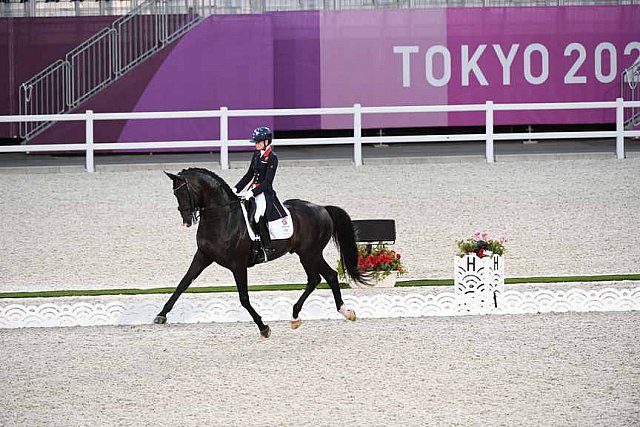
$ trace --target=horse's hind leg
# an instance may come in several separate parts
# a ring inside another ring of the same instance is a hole
[[[332,291],[336,305],[337,310],[348,320],[355,321],[356,317],[355,311],[346,308],[342,299],[337,272],[331,268],[323,258],[321,258],[319,273],[325,278]]]
[[[167,314],[173,307],[177,300],[180,296],[200,274],[204,269],[210,265],[213,262],[198,249],[187,272],[161,311],[154,320],[154,323],[158,324],[162,324],[166,323],[167,317],[166,319]]]
[[[301,258],[301,262],[304,268],[308,278],[305,290],[293,307],[292,319],[291,324],[292,329],[297,329],[301,324],[301,319],[298,317],[304,303],[309,296],[316,288],[321,281],[321,276],[313,266],[313,262],[303,261]]]

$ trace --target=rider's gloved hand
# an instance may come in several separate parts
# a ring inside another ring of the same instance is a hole
[[[254,197],[253,191],[249,190],[243,193],[242,193],[240,197],[244,200],[248,200],[253,197]]]

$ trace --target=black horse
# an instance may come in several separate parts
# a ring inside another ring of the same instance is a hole
[[[191,167],[175,175],[165,172],[173,182],[173,190],[184,225],[188,227],[199,219],[200,223],[197,233],[197,250],[187,272],[174,292],[155,319],[154,323],[166,323],[166,317],[179,297],[207,266],[215,262],[231,271],[234,276],[241,304],[249,312],[264,338],[269,337],[271,332],[269,326],[263,323],[260,316],[250,304],[247,280],[247,270],[251,263],[253,243],[250,239],[241,209],[240,200],[224,180],[209,170]],[[358,270],[357,261],[358,254],[353,227],[350,217],[343,209],[333,206],[319,206],[303,200],[288,200],[283,203],[291,213],[294,229],[292,237],[285,240],[274,240],[271,245],[275,251],[274,259],[288,253],[297,253],[308,278],[305,290],[293,307],[292,328],[297,328],[301,322],[298,316],[305,301],[324,277],[332,291],[338,311],[349,320],[356,320],[355,312],[344,307],[336,271],[329,266],[323,257],[323,250],[331,238],[336,242],[345,271],[354,280],[367,285],[366,277]]]

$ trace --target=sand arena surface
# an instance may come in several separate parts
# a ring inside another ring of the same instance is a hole
[[[351,426],[426,425],[547,425],[634,426],[640,424],[640,312],[463,317],[305,321],[300,329],[292,332],[287,322],[271,322],[273,337],[261,340],[253,323],[0,330],[0,426],[129,425],[265,425],[347,425]],[[399,237],[396,246],[410,271],[406,278],[451,278],[455,240],[479,230],[509,237],[506,276],[637,273],[640,256],[637,226],[640,222],[640,158],[631,159],[432,164],[351,167],[279,168],[276,187],[281,199],[297,198],[344,207],[355,219],[395,218]],[[186,269],[195,249],[194,229],[182,229],[169,181],[160,171],[148,171],[16,175],[0,174],[2,201],[0,208],[0,291],[175,286]],[[250,283],[305,282],[305,275],[295,256],[291,255],[250,270]],[[212,265],[194,284],[199,285],[231,284],[231,273]],[[243,174],[244,168],[218,172],[232,185]],[[334,246],[324,251],[328,260],[338,259]]]
[[[359,320],[355,322],[332,320],[306,322],[294,332],[285,321],[270,323],[274,333],[269,340],[261,339],[252,323],[0,330],[0,382],[5,385],[0,396],[0,425],[62,426],[77,425],[285,426],[494,425],[538,426],[543,425],[636,426],[640,423],[640,312]]]
[[[640,256],[638,225],[640,221],[640,157],[620,160],[613,158],[605,160],[552,160],[488,163],[480,162],[328,167],[287,167],[285,162],[279,167],[275,187],[281,200],[299,197],[322,205],[332,204],[344,208],[354,219],[389,218],[396,219],[398,249],[409,271],[405,279],[452,278],[455,241],[479,230],[508,237],[506,268],[507,277],[524,276],[637,273]],[[0,208],[0,292],[59,289],[175,287],[186,270],[195,251],[195,227],[183,229],[169,180],[160,170],[119,172],[38,174],[0,174],[2,201]],[[307,282],[296,255],[286,255],[278,260],[250,269],[249,280],[251,284]],[[233,284],[232,273],[215,265],[208,268],[194,284],[198,286]],[[238,164],[236,169],[219,171],[213,163],[211,168],[233,186],[245,171],[246,164]],[[329,263],[337,263],[336,247],[331,242],[324,254]]]

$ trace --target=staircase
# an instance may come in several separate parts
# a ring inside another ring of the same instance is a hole
[[[626,101],[640,101],[640,60],[623,72],[621,78],[621,97]],[[634,129],[640,125],[640,107],[632,107],[625,110],[625,129]]]
[[[201,22],[208,14],[206,9],[209,3],[204,0],[146,0],[101,31],[68,53],[65,58],[57,61],[20,86],[20,115],[60,114],[70,112],[82,103],[120,78],[136,66]],[[20,135],[26,142],[50,127],[53,122],[20,122]]]

